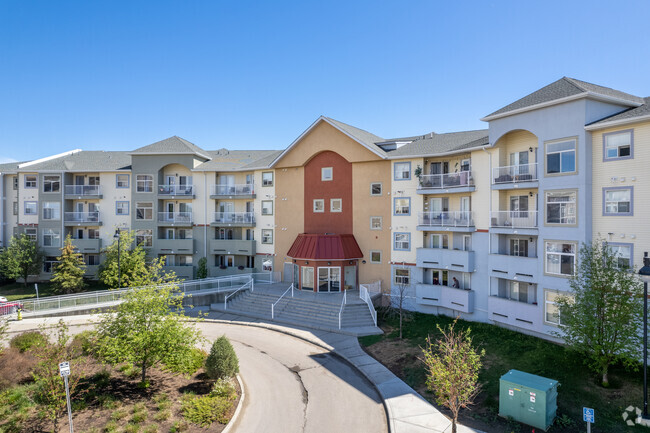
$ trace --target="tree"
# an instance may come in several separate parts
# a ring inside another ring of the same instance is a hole
[[[205,369],[208,376],[213,379],[221,379],[230,378],[239,372],[239,367],[238,358],[230,342],[226,336],[222,334],[213,344],[210,352],[205,362]]]
[[[456,433],[458,416],[460,409],[468,407],[473,404],[475,398],[481,390],[478,381],[479,372],[482,365],[481,358],[486,354],[484,349],[478,351],[473,347],[470,328],[465,331],[455,329],[457,318],[445,331],[437,324],[437,329],[443,335],[434,344],[428,336],[426,347],[422,349],[424,357],[422,361],[426,364],[427,374],[426,383],[429,390],[434,391],[437,403],[450,409],[452,413],[452,433]]]
[[[155,276],[162,265],[162,260],[156,260],[151,266],[156,269],[147,271],[148,281],[134,279],[135,283],[145,287],[128,291],[114,313],[105,313],[98,326],[100,354],[113,363],[126,362],[133,363],[141,368],[141,380],[145,384],[147,369],[173,356],[178,363],[179,354],[191,356],[193,347],[201,340],[200,331],[193,325],[188,323],[182,307],[183,295],[179,291],[176,283],[156,284]]]
[[[598,240],[591,244],[583,244],[579,253],[580,260],[570,281],[572,295],[560,295],[557,299],[561,333],[556,334],[563,338],[568,346],[584,355],[586,364],[594,371],[602,375],[601,384],[606,387],[609,385],[608,370],[610,366],[620,362],[628,368],[637,368],[638,361],[642,356],[640,333],[643,316],[643,287],[634,270],[619,264],[619,256],[608,247],[606,242]]]
[[[198,262],[197,275],[197,279],[202,279],[207,278],[208,274],[207,263],[207,259],[203,256]]]
[[[144,249],[141,245],[134,245],[135,239],[135,235],[133,231],[123,230],[119,230],[119,241],[114,239],[113,243],[104,249],[105,258],[99,269],[98,277],[101,282],[112,288],[136,286],[135,280],[140,278],[140,276],[147,273],[146,258],[146,253]],[[118,255],[119,257],[119,267],[118,264]]]
[[[57,292],[64,294],[76,293],[82,290],[84,286],[84,282],[85,264],[81,253],[76,252],[72,242],[72,237],[68,234],[66,237],[63,248],[61,248],[61,256],[57,257],[58,262],[54,267],[54,275],[51,280],[56,288]]]
[[[39,249],[37,243],[30,239],[30,237],[23,233],[18,236],[12,236],[9,246],[5,249],[0,257],[0,270],[6,277],[15,279],[22,278],[25,286],[27,286],[27,278],[31,275],[36,275],[40,273],[42,262],[42,254]]]
[[[400,282],[395,284],[395,288],[389,296],[390,302],[387,311],[388,315],[394,317],[393,314],[399,317],[399,338],[402,339],[403,335],[403,321],[410,319],[410,312],[403,307],[408,296],[409,283],[410,275],[409,271],[404,269],[396,269],[396,272],[401,271],[409,273],[405,275],[397,275]]]

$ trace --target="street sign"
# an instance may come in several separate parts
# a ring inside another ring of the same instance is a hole
[[[60,375],[63,377],[66,377],[70,375],[70,369],[69,362],[63,362],[59,364]]]
[[[595,416],[594,409],[590,408],[583,407],[583,421],[591,423],[595,423]]]

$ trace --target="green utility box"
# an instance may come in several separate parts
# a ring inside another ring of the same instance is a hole
[[[552,424],[555,418],[557,409],[558,381],[515,370],[511,370],[500,378],[499,416],[510,417],[520,422],[546,431]]]

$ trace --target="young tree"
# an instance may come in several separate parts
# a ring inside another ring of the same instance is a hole
[[[72,237],[68,234],[65,240],[63,248],[61,248],[61,256],[57,258],[58,262],[54,267],[54,275],[51,280],[59,293],[64,294],[76,293],[82,290],[84,286],[84,282],[85,264],[81,253],[76,252],[72,242]]]
[[[637,361],[642,357],[640,334],[643,316],[643,287],[634,270],[619,264],[619,257],[600,239],[591,244],[583,244],[580,250],[578,265],[570,282],[573,294],[559,296],[557,302],[558,306],[561,332],[557,334],[573,349],[584,354],[587,365],[596,372],[602,375],[602,385],[608,387],[608,368],[619,361],[629,368],[637,368]]]
[[[23,278],[24,285],[27,286],[27,278],[31,275],[39,274],[42,264],[42,255],[36,242],[32,241],[25,233],[20,235],[12,237],[9,245],[2,253],[0,257],[0,270],[6,277],[14,279]]]
[[[402,339],[403,335],[403,321],[410,319],[410,311],[405,309],[405,302],[408,297],[409,282],[410,274],[407,275],[398,275],[399,283],[395,283],[395,287],[389,295],[389,305],[387,311],[389,316],[398,316],[399,320],[399,338]],[[396,272],[403,270],[397,268]]]
[[[230,342],[226,336],[222,334],[213,344],[205,362],[205,369],[208,376],[213,379],[231,378],[232,377],[239,372],[239,365],[238,358]]]
[[[101,282],[112,288],[137,286],[136,280],[140,280],[148,271],[146,263],[146,253],[144,249],[141,245],[134,245],[135,236],[133,231],[121,230],[119,233],[119,240],[114,240],[112,244],[107,247],[103,250],[105,257],[103,262],[100,266],[98,277]],[[118,264],[118,254],[119,256],[119,267]]]
[[[445,331],[437,324],[437,328],[442,335],[434,344],[428,336],[426,347],[422,349],[424,357],[422,361],[426,364],[427,374],[426,383],[429,390],[434,391],[437,403],[450,409],[452,413],[452,433],[456,433],[458,416],[460,409],[468,407],[473,404],[475,398],[481,390],[478,381],[479,372],[482,364],[480,359],[486,354],[484,349],[477,351],[473,346],[469,328],[465,331],[455,329],[457,318]]]
[[[197,279],[202,279],[207,278],[208,274],[207,263],[207,259],[203,256],[198,262],[197,275]]]

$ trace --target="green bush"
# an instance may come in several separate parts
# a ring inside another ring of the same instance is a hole
[[[92,355],[96,354],[97,340],[97,332],[90,330],[85,330],[78,334],[74,335],[70,344],[74,348],[78,348],[81,354],[85,356]]]
[[[29,331],[13,337],[10,341],[10,346],[17,349],[21,352],[25,352],[38,345],[42,345],[47,344],[47,339],[45,335],[38,331]]]
[[[232,379],[218,379],[214,384],[209,396],[215,396],[223,398],[232,401],[236,400],[237,396],[236,390],[231,380]]]
[[[225,398],[210,395],[200,396],[187,395],[182,399],[181,410],[184,417],[189,421],[204,427],[208,427],[216,421],[222,424],[227,424],[230,418],[228,416],[233,404],[233,402]]]
[[[191,375],[195,373],[203,366],[207,355],[206,352],[198,348],[187,348],[189,349],[170,352],[162,361],[163,364],[166,370],[176,373]]]
[[[227,337],[225,335],[218,338],[213,344],[211,348],[210,353],[206,359],[205,368],[207,375],[211,378],[215,379],[232,377],[239,372],[238,358],[232,346]]]

